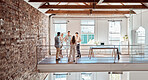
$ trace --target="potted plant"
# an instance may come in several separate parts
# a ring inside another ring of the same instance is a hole
[[[93,42],[97,45],[99,44],[99,41],[97,41]]]
[[[126,35],[123,37],[124,41],[127,41],[128,39],[128,35]]]

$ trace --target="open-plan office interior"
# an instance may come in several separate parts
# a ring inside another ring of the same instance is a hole
[[[0,3],[0,80],[148,80],[148,27],[148,0],[84,0],[1,0]]]

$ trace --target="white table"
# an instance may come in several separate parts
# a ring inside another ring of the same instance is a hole
[[[113,46],[112,47],[110,46],[92,46],[94,47],[90,47],[89,51],[89,55],[90,59],[92,57],[94,57],[94,53],[93,52],[94,49],[113,49],[112,55],[113,57],[113,53],[115,55],[114,58],[114,63],[116,59],[116,54],[117,56],[118,54],[118,61],[120,59],[119,52],[118,48]],[[117,54],[115,52],[116,49],[117,53]]]

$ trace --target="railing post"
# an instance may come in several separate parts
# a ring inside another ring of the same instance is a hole
[[[113,48],[114,56],[114,64],[116,59],[116,58],[115,54],[116,56],[115,49],[115,44],[114,46],[114,50]]]
[[[35,57],[36,61],[35,59],[36,63],[36,71],[38,71],[37,67],[38,63],[38,54],[37,56],[38,52],[38,45],[36,45],[36,56]]]

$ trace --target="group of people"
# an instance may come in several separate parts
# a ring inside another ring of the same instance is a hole
[[[63,37],[63,33],[57,32],[57,36],[55,37],[55,41],[56,55],[56,61],[59,61],[61,56],[61,59],[63,57],[62,52],[63,43],[65,40],[66,44],[66,51],[68,55],[68,51],[70,47],[70,52],[68,58],[68,63],[71,59],[71,56],[74,63],[76,58],[75,55],[75,50],[77,50],[77,57],[81,58],[80,47],[81,39],[79,35],[78,36],[78,32],[74,33],[76,34],[72,36],[71,37],[70,32],[69,30],[68,33],[65,37]]]

